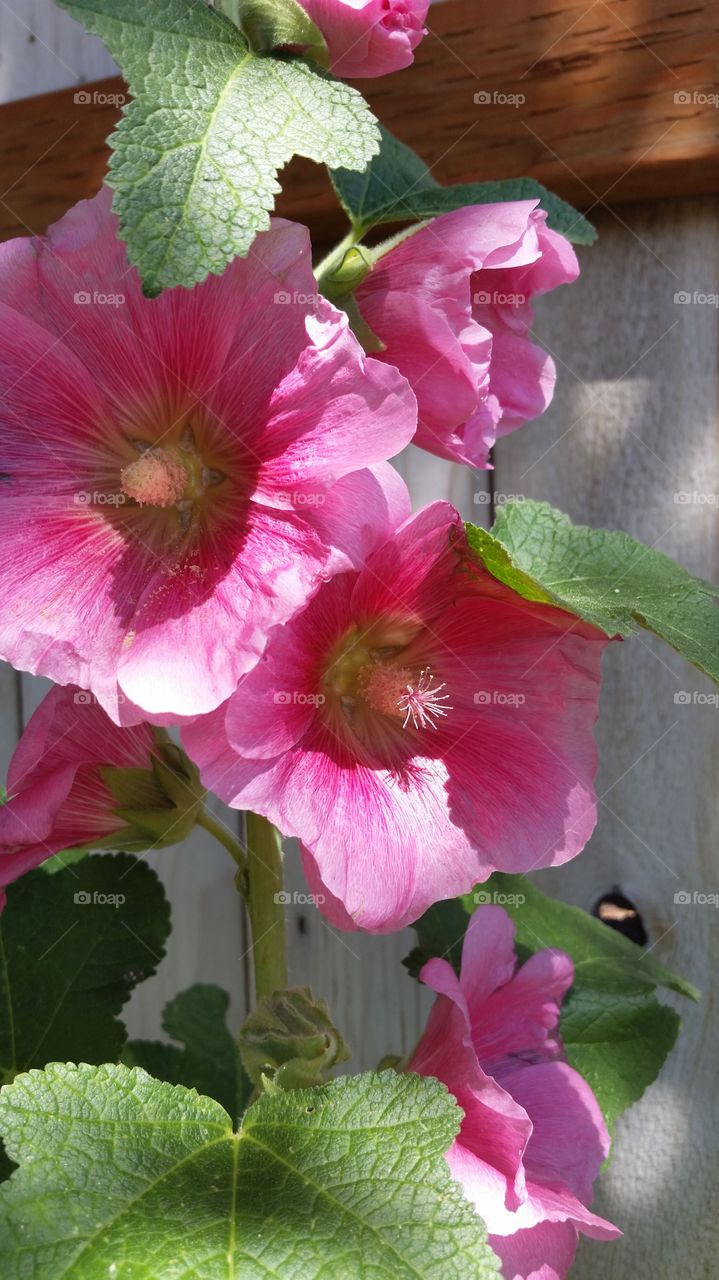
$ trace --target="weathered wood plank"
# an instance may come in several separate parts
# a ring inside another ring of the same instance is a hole
[[[444,183],[532,175],[575,203],[591,209],[610,201],[715,191],[719,185],[719,117],[714,59],[719,25],[719,9],[709,0],[654,0],[651,8],[641,0],[561,0],[528,13],[527,0],[507,0],[500,8],[486,0],[451,0],[431,10],[428,36],[418,48],[415,66],[395,75],[358,83],[385,124],[424,156]],[[74,101],[75,89],[7,105],[0,110],[0,170],[5,176],[0,200],[0,238],[43,229],[73,201],[98,189],[106,164],[105,138],[118,112],[105,98],[127,90],[115,80],[88,87],[94,102]],[[332,238],[343,219],[322,169],[296,160],[285,174],[285,192],[278,202],[279,213],[311,224],[318,245]]]
[[[676,1002],[685,1022],[681,1038],[659,1081],[619,1124],[614,1161],[600,1183],[598,1208],[625,1230],[625,1239],[612,1246],[584,1241],[573,1276],[580,1280],[704,1278],[716,1273],[716,1244],[712,1225],[718,1188],[716,1151],[719,1129],[716,1105],[719,1034],[712,1011],[719,960],[719,924],[713,906],[675,903],[676,892],[717,894],[719,827],[715,780],[719,755],[719,714],[714,687],[671,651],[642,637],[614,646],[607,656],[603,711],[599,724],[601,817],[597,831],[584,855],[565,867],[536,877],[539,886],[588,909],[616,884],[639,909],[657,958],[691,978],[705,992],[702,1007]],[[618,209],[621,221],[608,214],[601,218],[599,244],[584,254],[580,282],[543,301],[536,330],[559,359],[559,385],[552,408],[543,420],[503,441],[497,450],[496,489],[551,501],[578,522],[623,529],[666,552],[703,577],[716,580],[718,572],[719,439],[716,427],[718,310],[709,304],[674,304],[675,291],[712,293],[719,278],[719,224],[715,202],[698,200]],[[690,694],[690,704],[674,701],[681,691]],[[698,704],[696,694],[715,699]]]

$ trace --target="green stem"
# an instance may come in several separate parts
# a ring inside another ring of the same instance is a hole
[[[238,867],[238,874],[236,878],[236,883],[243,896],[247,897],[247,882],[248,861],[246,852],[238,838],[234,836],[226,826],[205,809],[201,809],[196,822],[207,831],[228,851]]]
[[[281,838],[275,827],[262,816],[252,813],[246,813],[246,824],[248,855],[248,908],[251,926],[256,1000],[260,999],[288,986],[282,864]]]
[[[345,236],[315,268],[315,274],[320,292],[324,293],[330,279],[333,274],[341,265],[347,252],[359,242],[363,233],[360,228],[352,227]]]

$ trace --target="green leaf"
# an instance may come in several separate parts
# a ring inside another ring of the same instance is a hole
[[[256,53],[270,53],[276,50],[290,47],[294,50],[300,50],[324,68],[329,67],[329,56],[326,41],[318,28],[297,0],[233,0],[233,13],[226,14],[237,22],[252,51]]]
[[[80,865],[48,875],[38,868],[8,887],[6,907],[0,918],[0,1080],[9,1081],[19,1072],[58,1059],[77,1058],[93,1064],[116,1059],[126,1038],[125,1026],[117,1016],[134,986],[156,971],[169,931],[169,907],[156,874],[144,863],[126,854],[87,857]]]
[[[568,1061],[590,1083],[611,1131],[619,1116],[640,1097],[654,1080],[677,1039],[680,1021],[676,1012],[647,993],[635,994],[622,982],[613,987],[610,981],[606,988],[578,985],[569,994],[563,1006],[560,1029]]]
[[[585,912],[544,895],[525,877],[495,873],[484,885],[461,899],[436,904],[415,925],[419,943],[404,963],[415,976],[432,955],[448,959],[459,972],[463,936],[474,908],[489,902],[503,907],[515,922],[517,955],[520,961],[544,947],[567,951],[574,963],[574,983],[563,1004],[560,1021],[560,1031],[568,1061],[590,1082],[610,1129],[626,1107],[638,1099],[656,1077],[678,1034],[679,1020],[675,1012],[655,999],[655,988],[660,985],[695,1000],[699,998],[695,988],[617,932]]]
[[[161,1025],[167,1034],[185,1048],[157,1041],[130,1040],[123,1049],[122,1060],[126,1065],[141,1067],[160,1080],[193,1088],[219,1102],[233,1118],[239,1117],[249,1101],[252,1086],[242,1067],[238,1047],[225,1022],[230,1000],[226,992],[213,985],[197,984],[180,993],[165,1006]]]
[[[57,1064],[19,1078],[0,1095],[0,1125],[10,1154],[21,1166],[0,1191],[0,1272],[5,1280],[167,1280],[191,1276],[195,1280],[325,1280],[334,1275],[346,1280],[487,1280],[498,1275],[498,1262],[487,1246],[483,1224],[450,1176],[443,1155],[457,1130],[461,1112],[439,1082],[390,1072],[340,1080],[316,1089],[263,1096],[247,1111],[238,1134],[218,1103],[122,1066],[91,1067]]]
[[[449,961],[458,974],[460,970],[462,946],[470,914],[471,908],[466,907],[462,899],[451,899],[434,903],[413,926],[418,938],[418,944],[403,962],[413,977],[418,977],[420,970],[426,961],[432,957],[440,957]]]
[[[363,168],[378,148],[377,126],[361,94],[302,59],[252,54],[236,25],[198,0],[59,0],[62,5],[92,33],[100,36],[120,65],[134,98],[110,141],[113,151],[109,182],[115,191],[114,204],[131,261],[139,268],[147,292],[199,282],[210,273],[220,273],[234,256],[247,254],[257,232],[268,227],[268,213],[280,188],[275,173],[297,153],[328,165]]]
[[[596,231],[588,221],[568,204],[533,179],[525,178],[442,186],[433,178],[429,169],[416,153],[381,126],[382,138],[380,152],[361,175],[346,168],[331,170],[330,175],[339,199],[359,236],[378,224],[429,219],[465,206],[514,200],[537,199],[548,214],[548,225],[574,243],[589,245],[596,239]]]
[[[523,876],[496,873],[474,893],[462,900],[471,914],[477,897],[490,899],[503,907],[515,921],[517,942],[531,952],[551,946],[566,951],[575,963],[575,982],[596,984],[596,973],[601,974],[601,987],[605,990],[610,979],[617,981],[617,988],[629,985],[637,991],[663,986],[695,1001],[700,998],[696,988],[658,962],[651,952],[646,952],[618,932],[582,910],[545,895]]]
[[[689,573],[664,554],[640,543],[624,533],[573,525],[569,518],[546,503],[523,501],[504,504],[491,532],[468,525],[469,543],[491,573],[525,598],[556,604],[611,635],[629,636],[641,627],[657,635],[706,674],[719,682],[719,613],[715,601],[719,589]]]

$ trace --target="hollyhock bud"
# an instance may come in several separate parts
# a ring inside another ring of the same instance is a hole
[[[426,33],[424,26],[430,0],[299,0],[324,37],[328,47],[331,71],[336,75],[345,78],[375,78],[406,67],[412,63],[415,49]]]
[[[73,686],[55,687],[45,698],[28,723],[10,763],[7,782],[8,799],[0,809],[0,887],[12,882],[25,872],[60,851],[79,848],[119,848],[132,852],[181,842],[195,824],[205,794],[195,767],[164,732],[143,724],[130,728],[118,728],[89,694]]]
[[[562,236],[546,227],[546,213],[532,200],[466,207],[438,217],[382,256],[354,294],[363,318],[386,349],[374,358],[394,365],[407,377],[418,399],[419,421],[414,443],[434,454],[478,468],[489,467],[489,451],[496,440],[543,413],[552,399],[556,373],[552,359],[527,336],[533,320],[532,298],[576,279],[579,269],[573,248]]]
[[[584,1078],[561,1059],[562,1045],[557,1031],[561,1002],[573,980],[573,961],[561,951],[542,950],[516,968],[513,922],[501,907],[481,906],[472,916],[465,938],[459,979],[448,961],[433,958],[422,968],[420,979],[438,994],[425,1032],[406,1070],[442,1080],[465,1112],[458,1136],[447,1154],[449,1169],[486,1223],[491,1246],[500,1257],[504,1280],[563,1280],[572,1262],[580,1232],[598,1239],[613,1239],[622,1232],[589,1210],[595,1179],[609,1150],[609,1136],[595,1096]]]
[[[469,551],[461,518],[448,504],[438,502],[422,510],[372,549],[366,534],[356,568],[336,574],[321,585],[308,606],[289,623],[272,631],[264,656],[223,707],[185,727],[183,744],[199,765],[204,783],[231,805],[259,812],[303,844],[305,869],[322,911],[338,926],[387,932],[416,919],[431,903],[464,892],[497,869],[516,872],[563,863],[581,851],[594,826],[596,752],[593,736],[605,635],[566,612],[523,599],[488,574]]]
[[[341,314],[316,294],[307,229],[279,220],[255,239],[250,255],[192,289],[176,288],[148,300],[118,234],[107,191],[71,210],[42,240],[20,239],[0,246],[0,526],[5,554],[0,603],[0,655],[20,669],[90,689],[116,723],[167,722],[217,707],[261,655],[269,627],[283,621],[305,603],[334,554],[317,527],[316,512],[332,523],[333,489],[343,477],[391,457],[411,438],[416,426],[416,402],[407,382],[394,370],[368,361]],[[369,492],[359,505],[370,505],[378,480],[362,470]]]

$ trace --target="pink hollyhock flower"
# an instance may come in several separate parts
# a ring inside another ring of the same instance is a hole
[[[414,443],[437,455],[478,468],[489,468],[489,451],[496,440],[541,414],[552,400],[556,370],[550,357],[527,337],[533,318],[531,298],[577,278],[579,268],[574,250],[562,236],[546,227],[546,215],[533,200],[467,207],[441,216],[385,254],[355,292],[362,315],[387,349],[375,358],[394,365],[409,379],[419,402],[419,424]]]
[[[424,25],[430,0],[300,0],[302,6],[323,35],[328,47],[331,70],[335,75],[346,78],[375,78],[406,67],[412,63],[415,49],[426,33]]]
[[[0,886],[5,886],[56,853],[80,847],[120,848],[131,851],[181,842],[194,824],[204,796],[196,770],[163,732],[144,724],[129,728],[117,727],[88,693],[72,686],[53,687],[30,719],[10,762],[7,781],[8,800],[0,807]]]
[[[285,620],[305,602],[331,558],[316,524],[318,508],[331,524],[332,487],[340,477],[395,454],[413,434],[417,408],[407,382],[395,371],[367,361],[342,315],[316,295],[307,229],[279,220],[257,238],[250,256],[191,290],[176,287],[149,301],[118,237],[107,191],[71,210],[42,240],[22,239],[0,245],[0,525],[5,552],[1,595],[0,655],[19,668],[91,689],[114,720],[125,723],[194,715],[218,705],[260,656],[269,627]],[[364,479],[374,495],[378,479],[366,473]]]
[[[513,922],[502,908],[484,905],[473,914],[465,937],[460,978],[445,959],[431,959],[421,970],[420,979],[438,994],[426,1030],[406,1070],[442,1080],[465,1112],[459,1134],[446,1156],[451,1172],[487,1224],[490,1245],[501,1258],[505,1280],[563,1280],[574,1257],[579,1231],[600,1240],[614,1238],[622,1232],[590,1211],[594,1181],[609,1150],[609,1136],[595,1096],[584,1078],[559,1057],[563,1049],[557,1031],[561,1001],[574,980],[571,957],[557,950],[538,951],[520,968],[516,968]]]
[[[592,730],[596,718],[601,656],[607,637],[563,611],[523,600],[488,574],[469,553],[461,517],[439,501],[407,520],[393,536],[367,553],[363,566],[334,575],[292,621],[272,631],[263,658],[222,708],[184,728],[184,741],[206,784],[230,804],[264,814],[286,834],[302,839],[307,877],[324,900],[323,911],[340,927],[387,931],[416,919],[433,902],[466,891],[497,868],[514,872],[563,863],[581,851],[594,826],[596,753]]]

